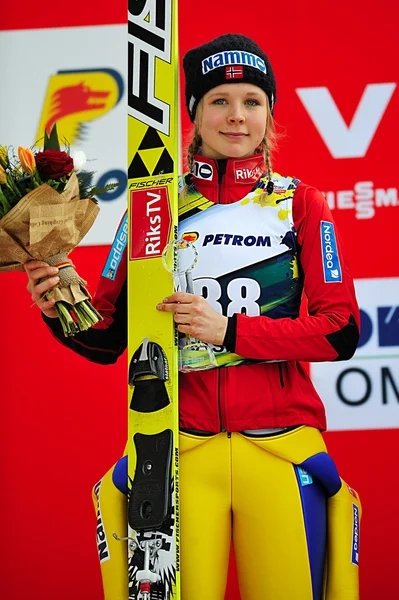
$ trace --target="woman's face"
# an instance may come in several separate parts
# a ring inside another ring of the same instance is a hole
[[[211,159],[234,158],[242,158],[252,155],[263,140],[266,131],[267,111],[267,98],[265,92],[257,86],[247,83],[236,83],[232,84],[223,84],[210,90],[203,98],[202,114],[200,118],[199,129],[202,140],[202,154]]]

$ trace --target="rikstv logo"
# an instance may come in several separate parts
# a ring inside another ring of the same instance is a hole
[[[165,185],[157,188],[153,188],[149,190],[141,190],[131,191],[131,201],[130,223],[131,239],[130,260],[134,260],[146,258],[156,258],[161,256],[163,250],[169,241],[172,224],[168,189]]]

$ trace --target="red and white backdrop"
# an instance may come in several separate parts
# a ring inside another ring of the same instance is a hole
[[[345,241],[362,311],[361,345],[349,363],[310,365],[312,377],[327,407],[329,431],[324,437],[343,477],[360,492],[364,510],[361,538],[361,599],[392,599],[399,596],[396,571],[396,542],[399,532],[398,500],[399,390],[399,302],[397,138],[399,109],[397,48],[394,27],[399,13],[394,0],[325,3],[287,0],[275,3],[203,0],[197,4],[180,0],[180,53],[221,33],[238,32],[252,36],[269,54],[278,81],[278,101],[275,115],[283,135],[274,161],[277,172],[294,175],[324,191]],[[50,337],[26,291],[25,274],[0,274],[1,463],[0,528],[1,569],[0,596],[12,600],[27,598],[97,600],[102,596],[95,541],[95,521],[91,501],[91,487],[122,453],[126,437],[125,359],[110,367],[95,366],[65,350]],[[101,201],[101,215],[82,246],[73,252],[74,261],[94,292],[116,226],[125,205],[126,105],[126,7],[123,1],[86,3],[70,0],[67,6],[45,0],[39,6],[23,0],[3,9],[0,25],[0,144],[32,146],[49,120],[58,118],[73,148],[85,150],[97,181],[120,181],[120,187]],[[226,598],[238,600],[233,567]],[[183,133],[189,132],[189,121],[183,114]]]

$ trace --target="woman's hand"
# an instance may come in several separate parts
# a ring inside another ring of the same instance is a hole
[[[59,315],[54,307],[55,301],[54,299],[47,301],[43,296],[46,292],[56,286],[59,281],[59,277],[57,276],[58,268],[54,267],[50,267],[47,263],[37,260],[32,260],[25,263],[24,267],[28,277],[27,289],[30,293],[33,300],[47,317],[51,318],[55,318]],[[51,277],[40,283],[37,282],[44,277]]]
[[[202,297],[190,293],[180,292],[176,292],[171,296],[164,299],[161,304],[157,305],[157,311],[174,312],[174,319],[178,326],[178,331],[185,334],[192,336],[203,342],[221,346],[223,343],[227,329],[228,319],[214,310],[208,302]]]

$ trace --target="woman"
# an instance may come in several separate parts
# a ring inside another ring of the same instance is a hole
[[[267,56],[254,41],[243,36],[227,34],[188,52],[184,58],[187,109],[196,129],[187,155],[191,172],[181,180],[179,236],[194,234],[199,259],[195,271],[195,294],[178,292],[160,302],[156,310],[173,313],[180,332],[213,345],[218,368],[179,374],[181,500],[182,600],[224,599],[230,543],[233,539],[241,595],[243,600],[282,599],[358,598],[354,516],[360,511],[357,494],[342,482],[319,434],[326,426],[323,405],[299,361],[349,360],[356,348],[359,332],[359,312],[345,255],[328,206],[318,190],[290,177],[272,173],[273,113],[276,96],[275,78]],[[103,277],[94,302],[105,319],[101,327],[65,340],[52,305],[41,296],[57,282],[54,269],[34,261],[26,265],[29,289],[50,328],[61,342],[95,362],[112,363],[126,348],[126,262],[121,263],[114,282]],[[101,485],[114,490],[114,495],[101,497],[101,521],[108,532],[107,550],[114,560],[102,562],[106,598],[126,598],[125,554],[109,533],[123,528],[125,499],[114,471],[106,476]],[[308,315],[299,317],[302,290],[308,299]],[[38,283],[45,275],[52,278]]]

